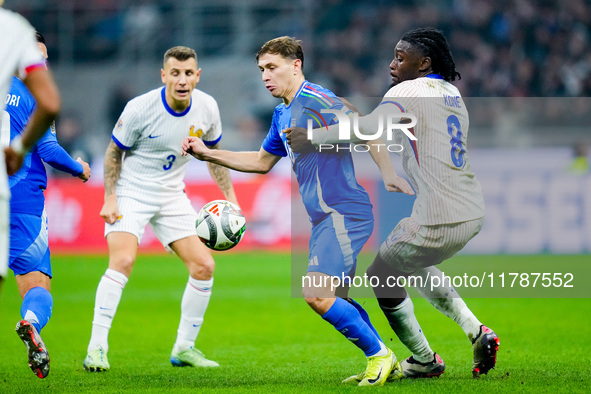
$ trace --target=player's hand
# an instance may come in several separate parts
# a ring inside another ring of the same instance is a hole
[[[388,180],[383,180],[387,191],[392,192],[400,192],[411,196],[415,195],[415,193],[410,185],[403,177],[396,176]]]
[[[203,160],[205,156],[204,155],[210,150],[205,145],[201,139],[197,137],[186,137],[182,143],[182,148],[181,155],[185,156],[189,154],[200,160]]]
[[[297,127],[290,127],[282,131],[286,134],[286,139],[292,150],[297,153],[305,153],[317,150],[307,137],[307,131],[305,128]]]
[[[91,175],[91,170],[89,164],[85,162],[79,157],[78,157],[76,161],[80,163],[83,168],[83,172],[77,177],[83,180],[83,182],[87,182],[89,179]]]
[[[22,166],[24,157],[16,153],[12,148],[13,147],[7,146],[4,150],[6,169],[8,175],[12,175],[16,173],[20,168]]]
[[[117,202],[117,198],[115,194],[113,194],[105,197],[105,201],[103,206],[100,212],[100,216],[104,219],[106,223],[112,224],[123,217],[119,214]]]

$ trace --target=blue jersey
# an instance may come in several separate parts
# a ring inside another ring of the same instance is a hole
[[[290,105],[280,104],[275,109],[271,127],[262,145],[263,149],[272,154],[280,156],[289,156],[292,162],[292,167],[298,181],[301,197],[312,222],[316,224],[334,212],[350,218],[362,220],[373,220],[372,207],[367,192],[357,183],[351,153],[346,149],[307,153],[296,153],[291,150],[288,144],[283,130],[292,126],[307,127],[308,119],[312,119],[315,128],[336,123],[335,116],[330,114],[321,114],[321,109],[328,109],[339,110],[345,108],[343,103],[330,91],[318,85],[305,81],[300,88]]]
[[[9,177],[9,184],[11,192],[11,200],[10,204],[11,214],[23,213],[41,216],[44,208],[44,197],[43,192],[47,185],[47,176],[42,160],[56,168],[76,176],[80,175],[83,170],[82,165],[74,160],[58,145],[53,125],[24,158],[23,166],[17,173]],[[35,100],[22,81],[14,76],[7,99],[5,111],[8,115],[10,120],[10,137],[11,141],[24,130],[26,124],[36,105]]]

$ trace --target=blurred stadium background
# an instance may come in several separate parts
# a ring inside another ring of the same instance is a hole
[[[73,155],[92,162],[92,182],[83,186],[73,179],[54,179],[46,192],[53,252],[105,251],[99,210],[102,203],[102,156],[110,138],[110,132],[128,99],[160,85],[159,71],[164,50],[177,44],[196,48],[203,73],[198,87],[218,99],[224,126],[223,147],[237,150],[258,149],[267,131],[273,108],[278,102],[265,91],[253,56],[266,40],[286,34],[302,39],[306,55],[304,71],[308,79],[326,86],[355,103],[365,97],[382,97],[390,82],[388,67],[398,38],[410,28],[429,25],[442,29],[449,39],[462,79],[456,83],[467,100],[471,116],[470,145],[472,165],[484,188],[488,212],[487,225],[468,247],[469,253],[591,253],[591,180],[586,162],[591,138],[591,0],[513,0],[372,1],[306,0],[297,2],[280,0],[208,1],[170,0],[7,0],[4,7],[21,13],[46,37],[50,64],[60,86],[64,105],[57,127],[59,141]],[[289,163],[283,161],[270,177],[233,174],[242,203],[250,223],[243,249],[265,247],[289,248],[290,237],[306,239],[306,229],[291,228],[285,213],[292,200]],[[412,202],[399,196],[385,196],[372,168],[361,166],[358,172],[377,201],[390,201],[378,206],[377,217],[382,218],[373,245],[385,236],[399,217],[407,215]],[[220,197],[204,166],[195,161],[188,170],[188,190],[197,209],[208,200]],[[162,250],[149,231],[142,245],[147,250]],[[299,215],[301,207],[294,203],[294,217]],[[582,157],[574,162],[575,150]]]

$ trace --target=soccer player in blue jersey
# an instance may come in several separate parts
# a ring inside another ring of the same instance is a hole
[[[346,110],[342,101],[330,91],[305,79],[303,72],[304,53],[298,40],[288,37],[280,37],[266,42],[257,53],[257,61],[266,88],[273,96],[284,100],[275,109],[271,126],[259,152],[236,152],[208,149],[199,139],[188,137],[183,143],[183,152],[191,154],[197,158],[244,172],[267,173],[282,157],[289,156],[299,184],[299,189],[312,224],[308,271],[304,283],[303,294],[310,307],[365,353],[368,362],[363,381],[358,382],[360,386],[383,385],[393,370],[394,377],[401,373],[400,366],[391,350],[387,348],[372,325],[366,312],[358,303],[332,288],[334,278],[354,275],[357,255],[372,233],[373,227],[372,207],[367,192],[356,182],[351,153],[347,150],[324,152],[293,153],[290,148],[282,131],[290,126],[307,124],[308,119],[320,119],[319,114],[330,124],[332,119],[321,113],[321,109]],[[389,190],[413,193],[408,183],[396,175],[386,151],[371,150],[372,156],[381,170],[385,185]]]
[[[37,101],[37,107],[20,138],[10,141],[10,127],[9,122],[5,121],[5,100],[0,103],[0,146],[5,148],[0,150],[0,288],[7,273],[8,263],[9,192],[7,176],[15,173],[22,164],[25,154],[43,134],[53,121],[59,112],[60,104],[59,92],[51,75],[45,66],[43,57],[36,45],[33,29],[27,21],[19,15],[0,8],[0,60],[0,97],[4,99],[9,89],[12,77],[15,73],[19,74]],[[0,0],[1,7],[5,0]]]
[[[51,268],[48,244],[47,217],[45,210],[43,192],[47,185],[47,177],[43,161],[57,169],[78,177],[85,182],[90,178],[90,166],[80,159],[74,161],[57,142],[53,124],[25,157],[23,167],[8,179],[11,193],[10,208],[10,233],[9,266],[14,272],[19,292],[23,300],[21,311],[22,320],[16,326],[17,333],[25,343],[31,339],[31,331],[43,350],[34,354],[29,353],[29,364],[38,377],[45,378],[49,372],[49,356],[39,334],[51,317],[53,301],[50,291]],[[34,98],[20,79],[13,77],[9,93],[6,111],[10,124],[10,140],[20,136],[36,105]],[[40,33],[36,33],[37,45],[46,59],[47,51],[44,38]]]

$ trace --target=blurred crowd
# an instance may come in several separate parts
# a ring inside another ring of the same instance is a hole
[[[388,80],[388,65],[393,56],[393,49],[400,35],[412,28],[428,25],[441,29],[448,37],[461,79],[457,84],[464,96],[591,96],[591,0],[554,1],[550,0],[454,0],[432,1],[417,0],[393,3],[385,0],[368,2],[356,1],[326,0],[315,6],[313,51],[317,61],[314,71],[323,73],[345,95],[381,95],[384,90],[384,80]]]
[[[285,6],[285,1],[251,1],[247,11],[251,21],[244,24],[255,29],[262,25],[275,23],[275,34],[297,35],[306,39],[305,49],[313,67],[307,70],[308,76],[329,80],[329,86],[343,96],[381,96],[388,81],[388,65],[393,55],[392,50],[401,34],[414,27],[429,25],[442,29],[449,38],[458,69],[462,76],[459,86],[465,96],[589,96],[591,92],[591,0],[436,0],[409,0],[402,2],[386,0],[318,0],[313,2],[302,2],[303,6]],[[71,45],[60,45],[78,62],[108,61],[140,45],[142,57],[159,56],[179,38],[192,34],[207,35],[197,46],[201,55],[224,55],[236,49],[229,41],[236,38],[236,21],[242,9],[235,2],[189,2],[166,0],[91,0],[87,2],[49,0],[42,8],[37,1],[9,1],[7,6],[20,12],[45,34],[51,46],[56,40],[56,34],[64,29],[64,12],[72,15],[69,28],[75,36]],[[53,55],[56,62],[65,53]],[[258,43],[248,50],[256,51]]]
[[[72,0],[6,0],[5,7],[21,13],[47,38],[52,66],[67,65],[76,67],[136,63],[144,61],[159,62],[165,49],[181,43],[195,47],[201,58],[251,58],[264,41],[280,35],[291,35],[302,39],[306,56],[305,73],[308,79],[324,85],[343,97],[381,97],[390,85],[389,67],[395,44],[405,31],[420,26],[433,26],[442,30],[449,39],[456,66],[462,77],[456,84],[465,97],[591,97],[591,0],[405,0],[311,0],[296,2],[285,0],[219,0],[215,2],[180,0],[90,0],[83,2]],[[240,135],[248,148],[257,149],[266,132],[270,111],[250,111],[250,117],[224,126]],[[141,92],[119,86],[110,95],[111,103],[101,111],[108,125],[114,124],[126,101]],[[89,123],[86,112],[63,114],[57,128],[60,139],[75,139],[60,135],[66,131],[72,135],[89,131],[79,125]],[[536,108],[546,114],[558,111],[554,102],[546,102]],[[591,104],[587,101],[571,106],[568,101],[559,105],[567,105],[569,109],[581,107],[585,118]],[[482,115],[483,123],[492,122],[493,111],[485,110]],[[499,132],[496,140],[482,140],[500,146],[498,141],[507,141],[506,135]],[[522,146],[532,143],[532,137],[522,133]],[[84,153],[90,149],[79,143],[71,148]],[[519,140],[512,134],[512,144]]]

